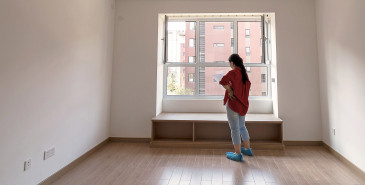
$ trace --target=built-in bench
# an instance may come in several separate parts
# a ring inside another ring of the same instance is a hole
[[[151,147],[188,147],[211,148],[227,148],[232,147],[230,130],[227,119],[227,115],[224,113],[162,113],[152,119],[152,130]],[[273,114],[246,114],[246,126],[250,134],[251,140],[251,147],[255,149],[283,149],[283,133],[282,126],[283,120],[274,116]]]

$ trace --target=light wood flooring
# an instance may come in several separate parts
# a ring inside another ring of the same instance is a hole
[[[258,150],[254,151],[255,157],[244,156],[244,162],[239,163],[226,159],[225,155],[226,149],[151,148],[146,144],[112,142],[107,144],[52,184],[55,185],[156,185],[230,185],[294,185],[299,184],[342,185],[365,184],[365,179],[336,158],[321,146],[291,147],[286,147],[285,151],[265,150]]]

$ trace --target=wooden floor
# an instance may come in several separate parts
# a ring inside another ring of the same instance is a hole
[[[52,184],[57,185],[130,185],[153,185],[157,184],[166,185],[193,185],[197,184],[212,185],[217,185],[221,184],[226,185],[240,184],[249,185],[275,185],[316,184],[333,185],[337,184],[342,185],[365,184],[365,180],[358,174],[352,170],[320,146],[302,147],[287,147],[285,151],[254,151],[255,157],[244,157],[244,162],[239,163],[226,159],[225,155],[226,149],[220,149],[150,148],[148,144],[141,144],[119,143],[115,143],[109,143],[94,153],[80,164]]]

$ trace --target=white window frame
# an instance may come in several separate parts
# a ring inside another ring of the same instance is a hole
[[[238,22],[261,22],[265,25],[261,27],[263,32],[263,37],[265,37],[265,46],[262,46],[262,52],[264,57],[261,58],[266,62],[258,63],[244,63],[245,67],[267,67],[267,96],[249,96],[249,100],[272,100],[271,68],[271,48],[267,49],[270,44],[267,43],[270,42],[270,29],[268,25],[269,19],[267,22],[267,16],[266,14],[260,17],[256,16],[232,17],[233,18],[217,17],[211,17],[213,18],[205,17],[196,17],[188,16],[168,17],[167,21],[172,22],[184,22],[195,22],[195,54],[195,63],[169,62],[166,61],[167,55],[165,55],[164,63],[163,86],[163,99],[185,99],[189,100],[198,99],[210,99],[215,100],[222,99],[225,95],[218,95],[214,96],[210,95],[199,95],[199,67],[230,67],[228,62],[226,63],[200,63],[199,50],[199,26],[200,22],[233,22],[234,46],[233,53],[238,53]],[[168,67],[195,67],[195,84],[194,95],[167,95],[167,77]],[[165,51],[167,51],[167,42],[165,42]],[[165,27],[165,33],[167,33],[167,29]],[[165,21],[165,26],[167,25]],[[165,40],[167,40],[165,35]],[[245,37],[245,33],[243,36]]]

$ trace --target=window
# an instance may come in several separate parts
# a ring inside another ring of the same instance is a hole
[[[214,43],[213,46],[216,47],[224,47],[224,43]]]
[[[193,38],[189,39],[189,47],[195,47],[195,39],[191,39]]]
[[[246,29],[245,31],[245,35],[246,37],[250,37],[250,29]]]
[[[261,22],[259,21],[243,22],[245,21],[238,21],[238,26],[237,30],[238,36],[237,40],[238,48],[238,54],[241,56],[250,56],[248,57],[241,57],[243,58],[245,63],[264,63],[262,59],[261,60],[262,52],[262,45],[260,44],[260,40],[262,36],[262,29],[260,26]],[[246,36],[249,31],[249,38],[248,40]],[[248,46],[251,49],[247,49]]]
[[[167,73],[166,94],[169,95],[194,95],[195,90],[195,86],[194,83],[190,82],[189,78],[192,74],[194,77],[195,69],[196,68],[190,67],[168,67],[167,69]],[[186,81],[185,78],[186,77],[188,78]],[[190,75],[185,75],[186,73]],[[191,83],[186,83],[184,82],[189,82]]]
[[[215,30],[220,29],[224,29],[224,26],[213,26],[213,29],[217,29]]]
[[[195,56],[189,56],[189,63],[195,63]]]
[[[191,30],[195,30],[195,22],[190,22],[189,25],[189,29]]]
[[[195,82],[195,78],[193,73],[189,73],[188,76],[189,83],[190,82]]]
[[[195,46],[195,30],[191,30],[187,29],[190,25],[194,24],[195,26],[196,22],[169,22],[168,21],[167,26],[168,31],[166,36],[167,36],[168,49],[167,52],[167,62],[177,63],[184,62],[187,60],[183,54],[184,52],[190,56],[195,56],[195,49],[190,48]],[[190,34],[185,34],[188,33]]]
[[[245,49],[246,53],[245,51],[246,55],[246,56],[250,56],[250,47],[246,47],[246,51]]]
[[[271,68],[269,61],[265,54],[266,54],[267,45],[264,39],[261,45],[262,30],[260,27],[262,18],[260,16],[244,17],[240,17],[234,16],[221,18],[217,16],[206,16],[202,17],[186,16],[177,16],[168,18],[166,35],[167,39],[166,48],[166,58],[164,66],[164,97],[191,98],[223,98],[225,89],[218,83],[224,75],[228,73],[231,69],[227,58],[233,53],[237,53],[243,58],[247,73],[251,82],[250,97],[256,96],[263,97],[271,96],[270,91],[270,83],[267,83],[267,78],[270,79],[269,72]],[[177,47],[177,41],[181,44],[186,44],[186,47]],[[246,39],[247,35],[251,39]]]
[[[262,83],[266,83],[266,74],[261,74],[261,81]]]

